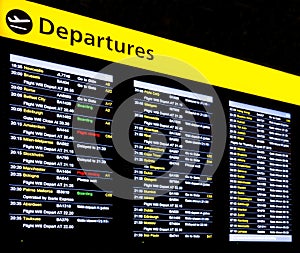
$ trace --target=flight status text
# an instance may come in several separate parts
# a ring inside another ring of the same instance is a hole
[[[279,111],[238,102],[230,101],[229,105],[230,115],[229,123],[230,139],[229,147],[230,185],[230,232],[229,237],[230,241],[267,241],[288,242],[292,242],[291,199],[291,126],[291,114],[286,112]]]
[[[12,222],[25,229],[74,229],[81,224],[110,224],[112,220],[112,192],[105,192],[95,186],[100,180],[112,180],[113,174],[102,169],[107,159],[87,155],[83,156],[76,154],[75,150],[98,150],[104,152],[109,152],[111,148],[110,141],[111,137],[110,126],[112,101],[104,101],[105,93],[112,93],[113,76],[15,55],[10,55],[10,114],[9,121],[10,129],[9,133],[10,143],[9,171],[10,183],[9,187],[10,197],[10,212],[9,217]],[[82,142],[74,140],[75,136],[83,136]],[[78,127],[72,130],[72,122],[76,122]],[[87,164],[88,170],[79,165]],[[97,145],[93,144],[93,139],[97,139]],[[85,89],[84,95],[80,95],[83,89]],[[93,125],[98,125],[97,132]],[[97,114],[93,111],[97,110]]]
[[[212,115],[210,107],[213,102],[213,97],[158,85],[150,83],[135,81],[134,86],[135,90],[140,96],[135,99],[135,116],[139,119],[134,122],[134,158],[144,165],[134,167],[134,179],[142,182],[141,186],[133,189],[134,198],[139,201],[133,206],[134,218],[134,238],[165,238],[208,239],[213,238],[213,209],[212,205],[213,199],[213,181],[211,175],[203,173],[204,166],[211,167],[213,163],[213,155],[211,151],[212,139],[210,118]]]

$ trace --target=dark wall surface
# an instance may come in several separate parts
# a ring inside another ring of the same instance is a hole
[[[221,0],[131,0],[127,1],[121,0],[61,0],[57,1],[51,0],[32,0],[32,1],[108,22],[180,42],[219,53],[298,75],[300,74],[300,0],[231,0],[227,1]]]

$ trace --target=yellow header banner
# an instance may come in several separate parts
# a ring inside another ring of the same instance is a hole
[[[300,77],[298,76],[212,52],[141,32],[93,19],[24,0],[0,0],[0,36],[20,41],[57,49],[132,66],[192,80],[199,81],[225,88],[299,105],[300,105]]]

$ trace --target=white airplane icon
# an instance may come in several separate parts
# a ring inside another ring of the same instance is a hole
[[[13,19],[10,17],[8,17],[9,22],[12,23],[20,24],[21,23],[28,23],[31,21],[28,19],[22,19],[18,18],[15,14],[13,17]],[[11,27],[23,30],[27,30],[27,28],[22,27],[14,25],[10,25]]]
[[[31,21],[28,19],[20,19],[15,15],[14,14],[14,19],[13,19],[10,17],[8,17],[8,20],[12,23],[27,23]]]

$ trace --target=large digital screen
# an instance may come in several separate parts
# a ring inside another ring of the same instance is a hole
[[[299,159],[297,145],[300,140],[298,115],[300,111],[296,84],[300,84],[300,78],[292,75],[205,51],[155,37],[133,31],[26,1],[18,1],[4,4],[1,0],[0,28],[1,61],[0,76],[2,129],[1,134],[1,222],[3,235],[0,246],[9,248],[9,252],[77,252],[81,250],[99,252],[114,251],[121,247],[125,252],[141,252],[148,250],[155,252],[178,252],[179,248],[201,251],[208,250],[220,253],[231,252],[292,253],[299,252],[299,223],[297,203],[298,199]],[[198,61],[208,63],[218,58],[227,68],[226,72],[213,63],[209,70],[193,64]],[[78,24],[84,22],[95,25],[90,32],[83,32]],[[187,51],[188,65],[176,51],[177,47]],[[256,82],[249,88],[249,80],[244,75],[248,70]],[[240,65],[241,75],[230,67]],[[119,38],[117,30],[123,32]],[[132,38],[127,32],[137,36]],[[189,54],[194,49],[196,54]]]

